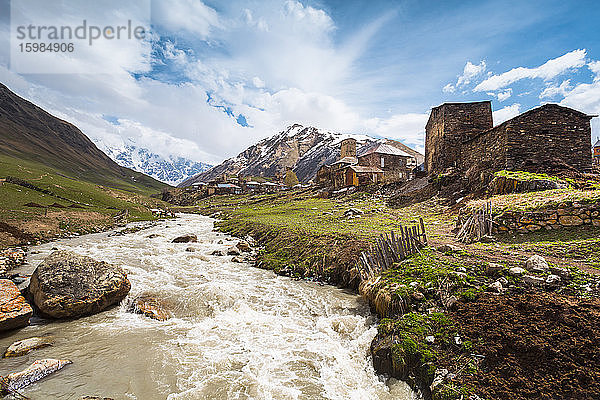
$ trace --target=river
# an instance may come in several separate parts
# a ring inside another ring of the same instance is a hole
[[[368,354],[369,345],[376,332],[375,322],[366,304],[356,294],[311,282],[297,281],[243,264],[233,263],[230,257],[210,256],[214,250],[225,250],[237,241],[233,238],[213,231],[213,220],[207,217],[184,214],[175,220],[161,221],[155,227],[124,235],[94,234],[33,247],[29,259],[31,266],[21,271],[30,272],[55,247],[120,265],[126,270],[132,285],[129,299],[141,293],[149,293],[163,299],[173,312],[174,318],[161,322],[127,312],[125,303],[97,315],[66,322],[33,321],[33,325],[1,338],[0,347],[5,348],[18,339],[48,334],[56,338],[55,346],[34,351],[28,355],[0,361],[0,376],[22,369],[38,358],[68,358],[73,364],[24,390],[23,394],[33,399],[78,399],[83,395],[142,400],[165,399],[414,399],[407,385],[401,382],[383,383],[374,372]],[[171,244],[172,238],[189,233],[197,235],[200,242],[192,244]],[[151,234],[161,235],[152,239],[147,236]],[[184,251],[193,246],[196,252]]]

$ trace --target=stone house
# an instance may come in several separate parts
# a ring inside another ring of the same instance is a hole
[[[361,151],[358,157],[358,165],[378,168],[383,171],[382,182],[393,182],[406,181],[414,178],[413,170],[417,165],[417,158],[395,147],[385,143],[379,143],[374,146],[372,146]]]
[[[324,165],[318,170],[315,181],[320,186],[332,186],[336,188],[351,186],[361,186],[373,184],[405,181],[414,178],[413,171],[417,165],[419,153],[413,151],[416,155],[411,154],[387,143],[373,143],[361,149],[357,154],[356,141],[352,139],[345,139],[341,144],[339,160],[329,165]]]
[[[440,174],[452,169],[458,170],[473,178],[479,177],[482,172],[506,169],[536,172],[554,172],[558,170],[575,170],[585,172],[591,171],[591,160],[589,148],[591,137],[590,116],[576,110],[554,104],[547,104],[519,115],[493,128],[491,101],[471,103],[447,103],[432,109],[426,128],[426,145],[425,164],[428,174]]]
[[[594,145],[592,151],[592,164],[594,169],[600,172],[600,139],[598,139]]]
[[[208,185],[207,192],[208,195],[221,194],[241,194],[243,189],[239,186],[231,183],[212,183]]]

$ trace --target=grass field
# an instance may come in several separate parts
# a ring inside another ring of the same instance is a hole
[[[409,226],[418,223],[418,218],[422,217],[430,237],[435,239],[446,236],[452,227],[454,217],[446,207],[433,200],[408,207],[397,209],[388,207],[383,198],[377,198],[365,193],[360,193],[337,199],[316,198],[310,193],[287,192],[267,195],[213,196],[198,203],[198,208],[208,211],[212,209],[224,212],[237,221],[252,222],[274,227],[301,231],[314,234],[348,234],[363,238],[373,238],[383,233],[388,233],[392,230],[398,230],[400,226]],[[345,212],[351,209],[363,211],[361,215],[353,218],[345,216]]]
[[[6,156],[0,156],[0,180],[9,176],[23,180],[41,190],[39,190],[4,181],[0,183],[0,221],[39,238],[56,235],[62,232],[71,232],[84,233],[106,228],[114,223],[112,216],[122,210],[129,210],[128,221],[151,220],[155,218],[149,208],[165,208],[169,205],[159,200],[148,197],[154,191],[150,189],[141,189],[133,184],[128,186],[121,182],[117,186],[128,187],[129,191],[71,179],[60,172],[37,163],[20,160]],[[0,245],[16,244],[9,236],[0,232]],[[43,207],[30,207],[25,204],[34,203]]]

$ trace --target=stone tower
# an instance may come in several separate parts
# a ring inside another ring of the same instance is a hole
[[[352,157],[356,158],[357,152],[357,144],[356,140],[352,138],[347,138],[349,139],[346,139],[341,142],[340,159],[341,159],[345,157]]]
[[[462,142],[480,133],[493,127],[491,101],[469,103],[446,103],[432,109],[426,128],[425,157],[425,166],[428,174],[435,174],[443,172],[446,168],[457,166],[461,151]]]

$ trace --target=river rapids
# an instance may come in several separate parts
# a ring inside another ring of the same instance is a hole
[[[121,305],[96,315],[67,322],[33,321],[33,325],[0,338],[0,346],[7,347],[16,340],[48,334],[56,338],[55,346],[33,351],[26,356],[1,360],[0,376],[23,369],[38,358],[69,358],[73,364],[21,392],[32,399],[78,399],[84,395],[143,400],[224,399],[414,399],[413,395],[405,383],[394,381],[385,383],[376,376],[368,356],[369,345],[376,332],[375,321],[367,305],[356,294],[311,282],[297,281],[245,264],[233,263],[230,256],[210,256],[214,250],[225,250],[238,241],[213,230],[213,219],[196,215],[181,215],[175,220],[163,221],[148,229],[119,236],[94,234],[35,247],[29,257],[30,266],[19,271],[29,273],[55,247],[119,265],[127,271],[132,288],[128,298]],[[142,293],[156,296],[166,303],[175,317],[163,322],[127,312],[127,301]],[[171,239],[184,234],[197,234],[198,244],[172,244]],[[147,238],[151,234],[161,235],[154,238]],[[192,246],[195,252],[185,251]]]

